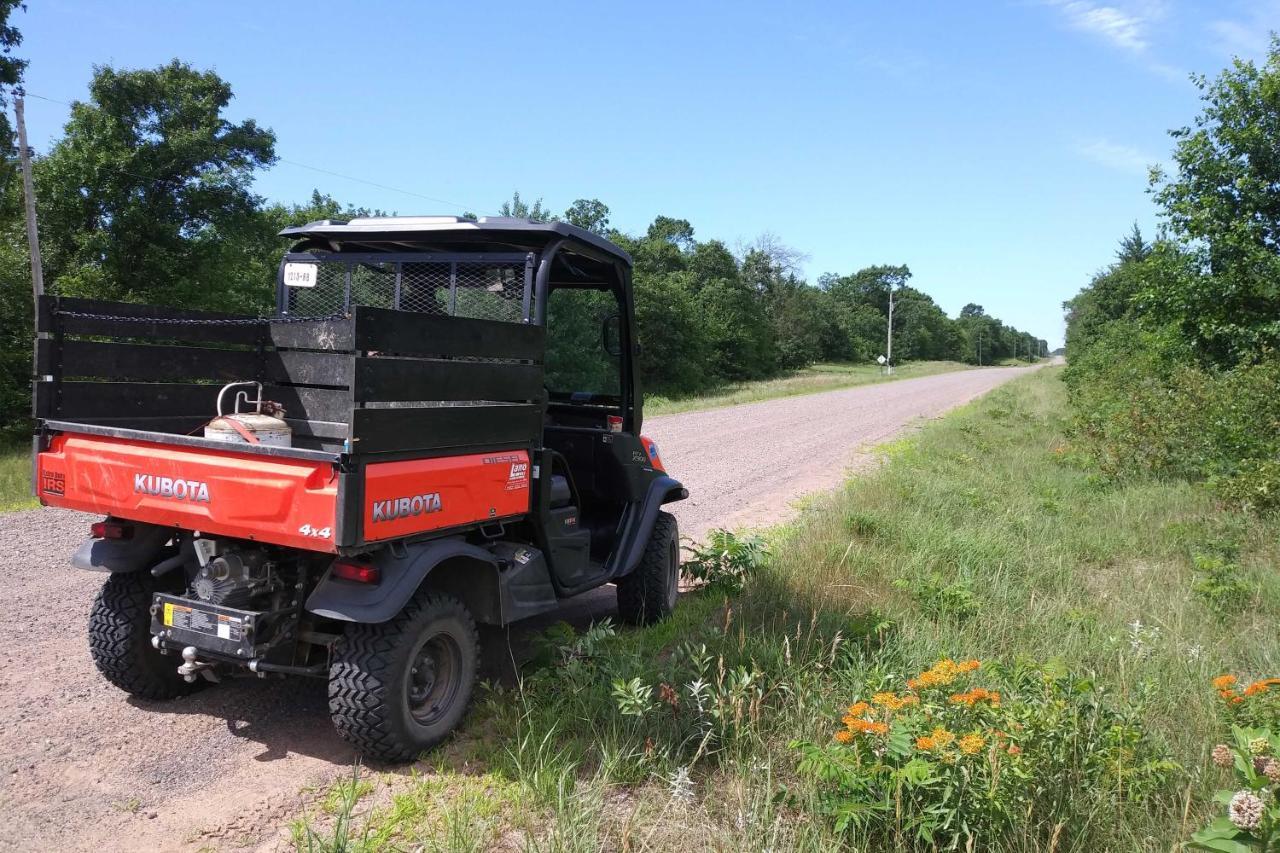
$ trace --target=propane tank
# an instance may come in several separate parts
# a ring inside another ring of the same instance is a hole
[[[283,408],[277,403],[262,398],[262,384],[258,382],[233,382],[223,387],[219,394],[217,402],[218,416],[204,426],[204,438],[234,443],[286,447],[291,447],[291,428],[280,416],[284,414]],[[256,399],[250,399],[247,392],[243,390],[236,391],[233,400],[231,413],[224,412],[224,398],[229,390],[250,385],[256,389]],[[252,407],[252,411],[241,411],[242,403],[246,409]]]

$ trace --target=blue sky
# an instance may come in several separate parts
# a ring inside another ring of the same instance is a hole
[[[808,278],[877,263],[908,263],[918,285],[953,315],[968,301],[1057,345],[1062,341],[1061,303],[1111,259],[1116,242],[1134,220],[1150,231],[1156,214],[1145,192],[1147,165],[1168,158],[1168,129],[1190,123],[1199,105],[1188,72],[1216,73],[1235,55],[1261,57],[1269,29],[1280,29],[1280,1],[1080,0],[954,3],[442,3],[92,2],[32,0],[15,21],[24,35],[28,92],[64,101],[83,97],[93,65],[154,66],[175,57],[220,73],[235,90],[232,118],[253,117],[276,132],[281,163],[262,175],[256,189],[271,200],[296,201],[317,187],[347,202],[405,213],[491,212],[516,189],[560,211],[578,197],[598,197],[610,206],[615,227],[640,232],[656,214],[688,218],[700,239],[719,238],[733,246],[767,232],[806,254]],[[42,150],[59,135],[67,110],[61,104],[30,99],[27,114],[33,145]],[[297,164],[326,169],[419,194],[399,193],[314,172]]]

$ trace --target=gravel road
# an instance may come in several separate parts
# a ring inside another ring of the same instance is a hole
[[[0,652],[0,800],[0,850],[277,849],[286,839],[279,826],[312,799],[309,793],[350,767],[354,755],[330,730],[323,682],[236,680],[189,698],[163,704],[127,698],[96,675],[87,650],[86,617],[102,577],[70,569],[66,559],[86,532],[90,517],[54,509],[0,515],[0,542],[10,559],[0,620],[8,639]],[[670,471],[688,486],[693,497],[676,508],[683,534],[697,536],[714,527],[768,523],[786,516],[794,497],[833,486],[868,458],[866,449],[999,386],[1027,368],[995,368],[952,373],[708,411],[651,418],[645,425]],[[565,612],[576,620],[608,612],[613,596],[602,590],[571,603]]]

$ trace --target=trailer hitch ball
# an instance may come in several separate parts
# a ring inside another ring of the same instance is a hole
[[[189,684],[196,681],[198,674],[211,681],[217,682],[218,678],[212,670],[212,664],[197,660],[198,650],[193,646],[187,646],[182,649],[183,664],[178,667],[177,671]]]

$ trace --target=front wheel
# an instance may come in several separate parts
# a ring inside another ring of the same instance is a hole
[[[672,614],[677,600],[680,562],[678,525],[674,516],[665,512],[659,512],[644,553],[638,566],[629,574],[617,581],[617,594],[619,618],[628,624],[641,625],[652,624]]]
[[[366,757],[390,762],[409,761],[441,742],[460,723],[470,701],[476,676],[479,645],[474,620],[464,604],[452,596],[421,590],[393,619],[384,623],[351,625],[335,650],[329,678],[329,705],[332,722],[339,734]]]

